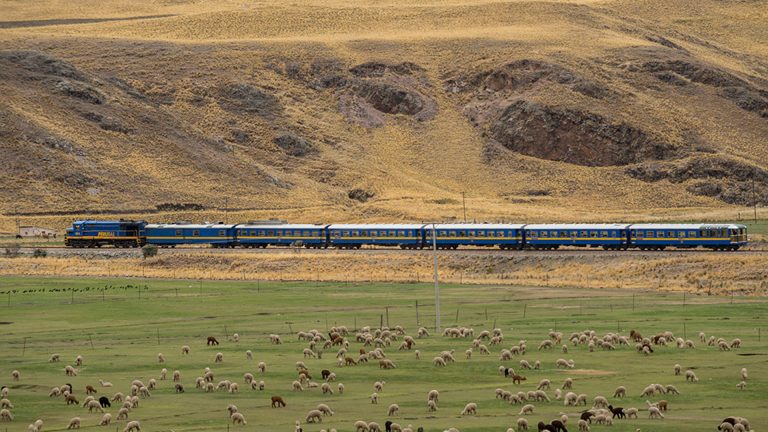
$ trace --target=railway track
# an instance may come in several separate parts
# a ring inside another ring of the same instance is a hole
[[[644,251],[633,249],[616,251],[593,248],[566,248],[554,250],[505,250],[485,248],[466,248],[453,250],[437,250],[439,255],[473,255],[509,257],[524,257],[603,256],[607,257],[622,256],[646,256],[650,257],[701,254],[715,254],[727,256],[742,255],[768,255],[768,250],[760,250],[717,251],[702,249],[667,249],[659,251]],[[159,255],[171,255],[179,253],[236,254],[288,254],[299,255],[303,253],[325,253],[342,252],[352,254],[414,254],[418,255],[431,254],[431,249],[411,250],[404,250],[397,248],[364,248],[356,250],[339,250],[334,248],[322,249],[289,248],[277,247],[262,249],[252,249],[236,248],[228,249],[201,247],[191,247],[161,248],[157,251]],[[23,253],[31,253],[35,249],[42,249],[48,251],[51,256],[64,256],[93,255],[112,256],[141,255],[140,250],[108,247],[79,249],[60,246],[44,246],[42,247],[23,247],[19,250]]]

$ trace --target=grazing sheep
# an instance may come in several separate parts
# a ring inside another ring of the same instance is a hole
[[[234,342],[237,343],[239,342],[240,338],[239,334],[238,333],[234,333],[232,337]]]
[[[540,351],[543,350],[547,350],[552,349],[553,345],[552,341],[550,340],[543,340],[538,347],[539,352]]]
[[[518,431],[527,431],[528,429],[528,423],[527,419],[523,418],[518,418],[516,425],[517,424]]]
[[[73,405],[71,404],[78,405],[79,405],[79,402],[75,396],[71,394],[67,394],[65,397],[65,401],[67,405]]]
[[[392,404],[388,407],[388,411],[387,416],[397,416],[398,414],[399,409],[399,405],[397,404]]]
[[[333,394],[333,391],[330,385],[326,382],[321,385],[321,389],[323,394]]]
[[[303,387],[301,383],[298,381],[293,381],[292,386],[292,390],[295,391],[303,391]]]
[[[521,384],[521,382],[526,380],[528,379],[524,376],[518,375],[519,374],[513,374],[511,377],[514,385],[515,384]]]
[[[601,408],[605,409],[608,407],[608,403],[606,398],[598,395],[594,397],[594,407],[597,408]]]
[[[65,365],[65,374],[68,376],[77,376],[77,370],[73,367],[71,365],[67,365],[66,367]]]
[[[183,384],[179,383],[176,383],[174,387],[175,389],[175,393],[184,393],[185,391]]]
[[[638,409],[636,408],[628,408],[624,410],[624,412],[627,418],[633,418],[637,419],[638,417]]]
[[[742,368],[740,371],[740,377],[742,381],[746,381],[748,377],[748,373],[747,368]]]
[[[624,386],[620,386],[618,387],[617,387],[614,393],[613,397],[618,398],[624,398],[626,395],[626,389]]]
[[[355,431],[358,432],[369,432],[368,424],[364,421],[356,421],[354,424]]]
[[[428,412],[436,412],[437,410],[437,404],[435,400],[428,400],[427,403],[427,408]]]
[[[573,369],[575,367],[575,363],[573,360],[557,359],[556,362],[556,368],[569,368]]]
[[[548,379],[542,379],[539,383],[537,387],[537,390],[548,390],[550,389],[551,381]]]
[[[53,387],[49,393],[48,397],[57,397],[61,395],[61,389],[60,391],[59,387]]]
[[[578,396],[576,393],[572,392],[568,392],[564,395],[563,400],[563,405],[566,406],[576,406],[577,404],[577,400]]]
[[[462,416],[467,415],[476,415],[477,408],[477,404],[475,403],[470,403],[466,404],[462,412],[461,413]]]
[[[305,419],[306,424],[307,423],[317,423],[315,422],[321,423],[322,421],[322,412],[316,409],[314,410],[310,410],[307,415]]]
[[[694,371],[689,369],[685,371],[686,382],[698,382],[698,379]]]
[[[391,360],[387,359],[381,359],[383,360],[379,360],[379,368],[382,369],[392,369],[396,368],[396,366]]]
[[[161,371],[160,376],[160,380],[166,380],[168,371],[165,367]],[[138,383],[133,384],[139,386],[140,388],[141,384],[140,382]]]
[[[132,421],[128,422],[123,430],[123,432],[130,432],[134,431],[138,432],[141,430],[140,423],[137,421]]]
[[[261,363],[260,361],[257,367],[260,372],[260,373],[264,374],[266,369],[266,363],[262,361]]]
[[[124,398],[124,396],[122,392],[117,392],[115,394],[111,400],[113,402],[122,402]]]
[[[9,410],[7,409],[3,409],[1,410],[0,411],[0,421],[9,421],[7,422],[13,421],[13,416]]]
[[[371,432],[382,432],[381,429],[381,428],[378,423],[374,422],[369,422],[368,425],[368,431]]]
[[[565,379],[561,388],[563,390],[567,390],[572,389],[573,381],[573,379],[569,377]]]
[[[658,419],[662,419],[665,417],[657,407],[652,406],[648,408],[649,414],[649,419],[660,418]]]
[[[208,335],[206,344],[209,346],[215,345],[219,345],[219,343],[217,339],[213,336],[209,336]]]
[[[98,400],[99,403],[102,408],[112,407],[111,406],[110,399],[105,396],[101,396]]]
[[[732,424],[728,422],[722,422],[718,427],[717,429],[722,432],[734,432],[735,429],[733,424]]]
[[[741,381],[735,386],[740,390],[745,390],[745,389],[747,385],[746,381]]]
[[[528,415],[533,414],[534,408],[535,408],[534,405],[530,404],[525,404],[527,405],[524,405],[518,414],[519,415]]]
[[[89,412],[93,412],[94,409],[102,413],[104,412],[99,402],[95,400],[89,400],[87,404],[83,405],[88,408]]]
[[[183,345],[181,348],[181,354],[184,355],[189,355],[190,353],[190,347],[187,345]]]
[[[674,367],[674,374],[677,376],[681,374],[681,366],[679,364],[675,364]]]
[[[317,405],[316,409],[321,412],[324,416],[328,415],[329,416],[334,416],[334,411],[327,405],[322,403]]]
[[[287,405],[286,404],[281,396],[272,396],[271,399],[271,407],[274,408],[284,407]]]
[[[378,404],[378,394],[376,393],[372,393],[370,397],[371,403],[372,404]]]
[[[9,409],[13,409],[14,407],[12,403],[11,403],[9,399],[3,398],[5,399],[0,400],[0,408]]]
[[[520,365],[522,369],[528,369],[528,370],[532,369],[532,367],[528,361],[523,359],[524,360],[520,360]]]
[[[118,410],[118,411],[116,419],[119,420],[126,420],[128,419],[128,415],[129,409],[125,407],[123,407]]]
[[[163,354],[162,353],[158,353],[157,358],[159,363],[165,363],[165,358]]]
[[[102,416],[101,420],[98,425],[101,426],[109,426],[111,423],[112,419],[112,415],[110,413],[106,413]]]
[[[67,429],[79,429],[81,424],[81,420],[80,417],[73,417],[74,418],[71,418],[68,427],[67,425]]]
[[[234,383],[230,383],[228,390],[229,393],[238,393],[239,391],[239,386],[238,384],[233,382]]]
[[[381,392],[383,389],[383,387],[386,382],[387,381],[376,381],[373,386],[374,388],[377,392]]]
[[[578,426],[579,432],[589,432],[590,430],[590,428],[588,422],[582,419],[580,419],[577,424]]]
[[[337,389],[339,394],[343,394],[345,389],[345,387],[343,383],[339,383],[337,386]]]
[[[230,418],[231,418],[233,424],[237,424],[246,425],[247,423],[242,413],[237,412],[232,414]]]
[[[730,348],[740,348],[742,343],[741,339],[737,338],[736,338],[732,340],[730,344]]]
[[[677,386],[671,385],[666,385],[665,387],[666,393],[672,394],[679,395],[680,393],[676,387]]]
[[[148,386],[146,387],[150,390],[155,390],[157,384],[155,379],[151,379],[148,382]]]
[[[82,355],[78,355],[75,360],[76,366],[81,366],[83,365],[84,359]]]
[[[181,374],[179,370],[175,370],[172,375],[173,379],[172,377],[173,382],[180,382],[181,378]]]
[[[219,352],[215,355],[215,363],[222,363],[223,361],[223,353]]]

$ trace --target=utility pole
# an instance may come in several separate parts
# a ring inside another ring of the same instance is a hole
[[[462,195],[463,211],[463,218],[465,224],[467,221],[466,212],[466,208],[465,193],[466,192],[462,191]]]
[[[754,213],[754,219],[755,225],[757,222],[757,203],[755,187],[755,171],[752,172],[752,178],[751,180],[752,186],[753,207]]]
[[[228,197],[225,197],[224,200],[224,221],[225,225],[227,223],[228,213]]]
[[[438,271],[438,263],[436,243],[436,228],[435,223],[432,223],[432,232],[433,254],[434,279],[435,293],[436,318],[435,323],[435,332],[439,334],[441,326],[440,319],[440,299]]]

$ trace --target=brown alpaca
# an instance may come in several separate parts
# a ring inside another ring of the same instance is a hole
[[[662,411],[666,412],[668,407],[668,401],[664,400],[661,400],[657,402],[657,405],[660,411]]]
[[[90,395],[91,394],[96,394],[97,392],[97,391],[94,387],[90,385],[86,385],[86,393]]]
[[[523,376],[515,374],[514,373],[511,377],[513,381],[514,384],[519,384],[522,382],[520,381],[525,381],[527,378]]]
[[[219,344],[218,340],[214,337],[212,336],[208,336],[207,339],[207,345],[219,345]]]
[[[348,366],[352,365],[356,365],[357,363],[353,358],[349,357],[345,357],[345,364]]]
[[[281,396],[272,396],[271,399],[271,405],[273,408],[278,407],[284,407],[287,405],[286,404]]]
[[[65,399],[67,404],[68,405],[72,404],[79,405],[79,401],[77,399],[74,395],[68,394]]]

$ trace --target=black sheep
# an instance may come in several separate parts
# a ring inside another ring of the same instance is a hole
[[[111,404],[109,399],[105,396],[101,396],[99,399],[99,402],[102,408],[109,407],[111,407]]]
[[[558,432],[555,426],[550,425],[540,421],[537,426],[538,426],[538,431],[541,432],[545,431],[552,432]]]
[[[617,418],[621,419],[626,418],[626,416],[624,412],[622,407],[617,407],[615,408],[611,405],[609,405],[608,408],[613,414],[613,418],[619,417]]]
[[[559,420],[554,420],[550,423],[555,429],[556,432],[568,432],[563,422]]]
[[[385,423],[385,432],[392,432],[392,422],[388,420]]]
[[[581,413],[580,418],[582,420],[588,421],[591,425],[592,417],[596,416],[595,415],[593,412],[588,411],[585,411]]]
[[[504,376],[507,377],[509,376],[509,368],[504,368]]]

